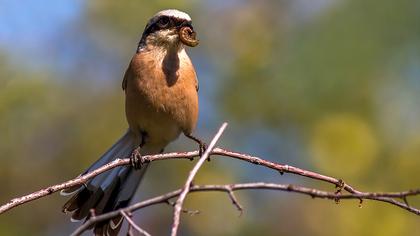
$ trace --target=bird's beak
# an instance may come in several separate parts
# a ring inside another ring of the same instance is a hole
[[[196,39],[196,33],[191,25],[192,24],[185,24],[179,28],[179,32],[178,32],[181,42],[186,45],[192,47],[194,47],[198,45],[199,41],[200,40]]]

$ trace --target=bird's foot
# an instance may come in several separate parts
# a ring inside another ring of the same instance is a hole
[[[208,147],[206,143],[202,142],[200,143],[199,144],[199,156],[202,156],[207,149],[207,147]],[[210,155],[207,159],[207,161],[210,161]]]
[[[199,144],[199,156],[202,156],[206,150],[208,146],[207,144],[200,139],[190,134],[189,134],[185,136],[191,139]],[[209,161],[210,161],[210,156],[206,159]]]
[[[130,163],[133,168],[137,170],[141,168],[146,162],[145,158],[141,155],[140,151],[141,147],[140,146],[133,150],[133,152],[131,154],[130,159]]]

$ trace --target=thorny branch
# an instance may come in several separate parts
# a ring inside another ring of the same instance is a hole
[[[278,171],[280,174],[289,173],[333,184],[338,189],[334,192],[323,191],[316,189],[293,185],[269,183],[251,183],[224,185],[189,185],[187,192],[220,191],[227,193],[235,207],[241,212],[243,208],[239,203],[234,194],[235,191],[247,189],[267,189],[293,192],[311,196],[313,198],[322,198],[337,201],[341,199],[366,199],[385,202],[394,205],[417,215],[420,215],[420,209],[409,205],[407,201],[407,197],[420,195],[420,189],[411,190],[399,192],[363,192],[356,189],[342,180],[310,171],[291,166],[268,161],[255,156],[231,151],[221,148],[213,148],[208,148],[209,155],[213,156],[237,159]],[[117,159],[93,171],[65,182],[55,185],[50,186],[27,195],[13,199],[0,207],[0,214],[20,205],[30,202],[67,188],[84,184],[90,179],[104,172],[119,166],[130,165],[130,157]],[[102,221],[107,220],[121,214],[126,213],[128,217],[135,210],[159,203],[170,203],[175,209],[176,204],[171,204],[170,199],[180,196],[185,187],[138,203],[133,204],[123,209],[99,215],[94,215],[74,232],[73,235],[78,235],[88,229],[90,225]],[[142,156],[142,159],[147,162],[158,161],[170,159],[192,159],[198,156],[199,151],[191,151],[189,152],[177,152],[162,154]],[[137,226],[136,230],[142,229],[135,224],[130,223],[131,227]],[[127,216],[123,216],[128,220]]]
[[[295,185],[258,182],[255,183],[248,183],[224,185],[194,185],[190,187],[190,192],[206,192],[213,191],[224,192],[229,195],[236,191],[258,189],[284,191],[298,193],[310,196],[312,198],[316,198],[327,199],[336,201],[338,199],[364,199],[377,200],[376,197],[386,197],[390,196],[399,198],[405,196],[420,195],[420,190],[408,192],[394,193],[387,193],[365,192],[358,194],[349,193],[338,195],[334,192],[324,191]],[[79,235],[88,229],[93,224],[113,218],[119,215],[121,211],[128,212],[132,212],[150,206],[163,203],[167,203],[170,199],[178,197],[183,189],[178,189],[171,192],[133,204],[125,208],[110,212],[97,216],[92,217],[77,229],[73,232],[72,236]]]

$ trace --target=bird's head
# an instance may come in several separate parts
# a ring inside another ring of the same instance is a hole
[[[198,40],[196,38],[196,34],[193,28],[191,19],[189,15],[183,12],[178,10],[171,9],[169,10],[164,10],[157,13],[150,19],[144,30],[140,43],[139,48],[144,48],[150,46],[157,46],[166,48],[170,48],[179,47],[185,45],[192,47],[196,46],[198,44]]]

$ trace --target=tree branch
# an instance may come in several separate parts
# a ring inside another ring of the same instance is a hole
[[[194,178],[205,161],[208,158],[216,143],[221,136],[225,129],[227,125],[227,123],[223,123],[223,124],[210,143],[207,149],[193,168],[190,172],[185,183],[181,193],[177,200],[175,204],[174,210],[173,221],[171,232],[171,236],[176,236],[177,234],[178,229],[180,221],[180,216],[182,208],[183,203],[187,195],[190,190],[191,185]]]
[[[320,174],[288,165],[285,165],[264,160],[258,157],[249,155],[220,148],[214,148],[210,155],[216,155],[220,157],[229,157],[245,161],[254,164],[260,165],[278,171],[282,174],[285,173],[289,173],[306,177],[334,184],[336,186],[343,186],[344,189],[351,193],[364,193],[356,190],[351,186],[344,183],[342,180]],[[50,186],[40,190],[21,197],[14,198],[0,207],[0,214],[20,205],[46,196],[61,190],[86,183],[90,179],[104,172],[119,166],[130,165],[130,158],[128,157],[122,159],[118,158],[111,162],[93,171],[65,182],[56,185]],[[192,151],[188,152],[176,152],[153,155],[146,155],[142,157],[146,162],[160,161],[171,159],[186,159],[190,160],[198,156],[199,151]],[[401,192],[394,193],[388,193],[384,195],[379,195],[385,198],[403,198],[398,196]],[[410,190],[401,193],[409,193],[407,196],[419,195],[418,190]],[[408,208],[402,207],[402,208],[419,215],[419,210],[414,208]],[[381,201],[389,202],[388,199],[382,199]]]
[[[190,192],[206,192],[213,191],[224,192],[229,195],[235,191],[244,190],[256,190],[261,189],[270,190],[274,190],[297,193],[307,195],[313,198],[317,198],[333,200],[340,199],[361,199],[378,200],[377,198],[385,197],[398,198],[403,198],[409,196],[420,195],[420,190],[400,192],[388,193],[367,192],[342,194],[338,195],[334,192],[324,191],[295,185],[258,182],[253,183],[248,183],[224,185],[194,185],[190,187]],[[72,235],[73,236],[79,235],[88,229],[93,224],[113,218],[119,215],[121,211],[128,212],[132,212],[149,206],[168,202],[171,199],[179,196],[183,189],[178,189],[171,192],[133,204],[125,208],[113,211],[100,215],[92,217],[77,229]],[[237,203],[233,203],[238,209]]]
[[[131,227],[133,228],[142,235],[147,236],[151,236],[148,232],[139,227],[131,218],[131,213],[129,214],[126,213],[122,210],[120,210],[120,214],[126,219],[130,226]]]
[[[408,204],[407,197],[420,195],[420,189],[397,192],[363,192],[356,189],[342,180],[310,171],[291,166],[268,161],[257,157],[220,148],[213,148],[216,142],[225,128],[225,123],[220,129],[209,147],[191,171],[183,188],[159,196],[151,199],[134,204],[122,209],[100,215],[94,215],[76,230],[73,235],[78,235],[87,229],[90,225],[119,215],[123,212],[128,214],[138,209],[148,206],[160,203],[170,203],[169,200],[175,197],[179,197],[174,205],[174,225],[171,231],[176,233],[179,223],[179,219],[184,199],[189,192],[218,191],[226,192],[237,209],[242,212],[243,208],[239,203],[234,194],[235,191],[245,189],[268,189],[293,192],[308,195],[314,198],[318,198],[331,199],[337,201],[341,199],[366,199],[385,202],[394,205],[417,215],[420,215],[420,210]],[[278,171],[280,174],[289,173],[333,184],[338,189],[334,192],[329,192],[316,189],[292,185],[286,185],[271,183],[252,183],[225,185],[192,185],[192,181],[201,166],[210,155],[216,155],[220,157],[233,158]],[[0,214],[20,205],[38,199],[67,188],[84,184],[90,179],[104,172],[116,167],[126,165],[130,165],[130,157],[121,159],[117,159],[93,171],[65,182],[45,188],[27,195],[13,199],[0,207]],[[177,152],[153,155],[147,155],[142,157],[144,161],[149,162],[173,159],[192,159],[198,156],[199,151],[192,151],[190,152]],[[133,228],[137,225],[129,223]],[[343,189],[348,193],[341,193]]]

